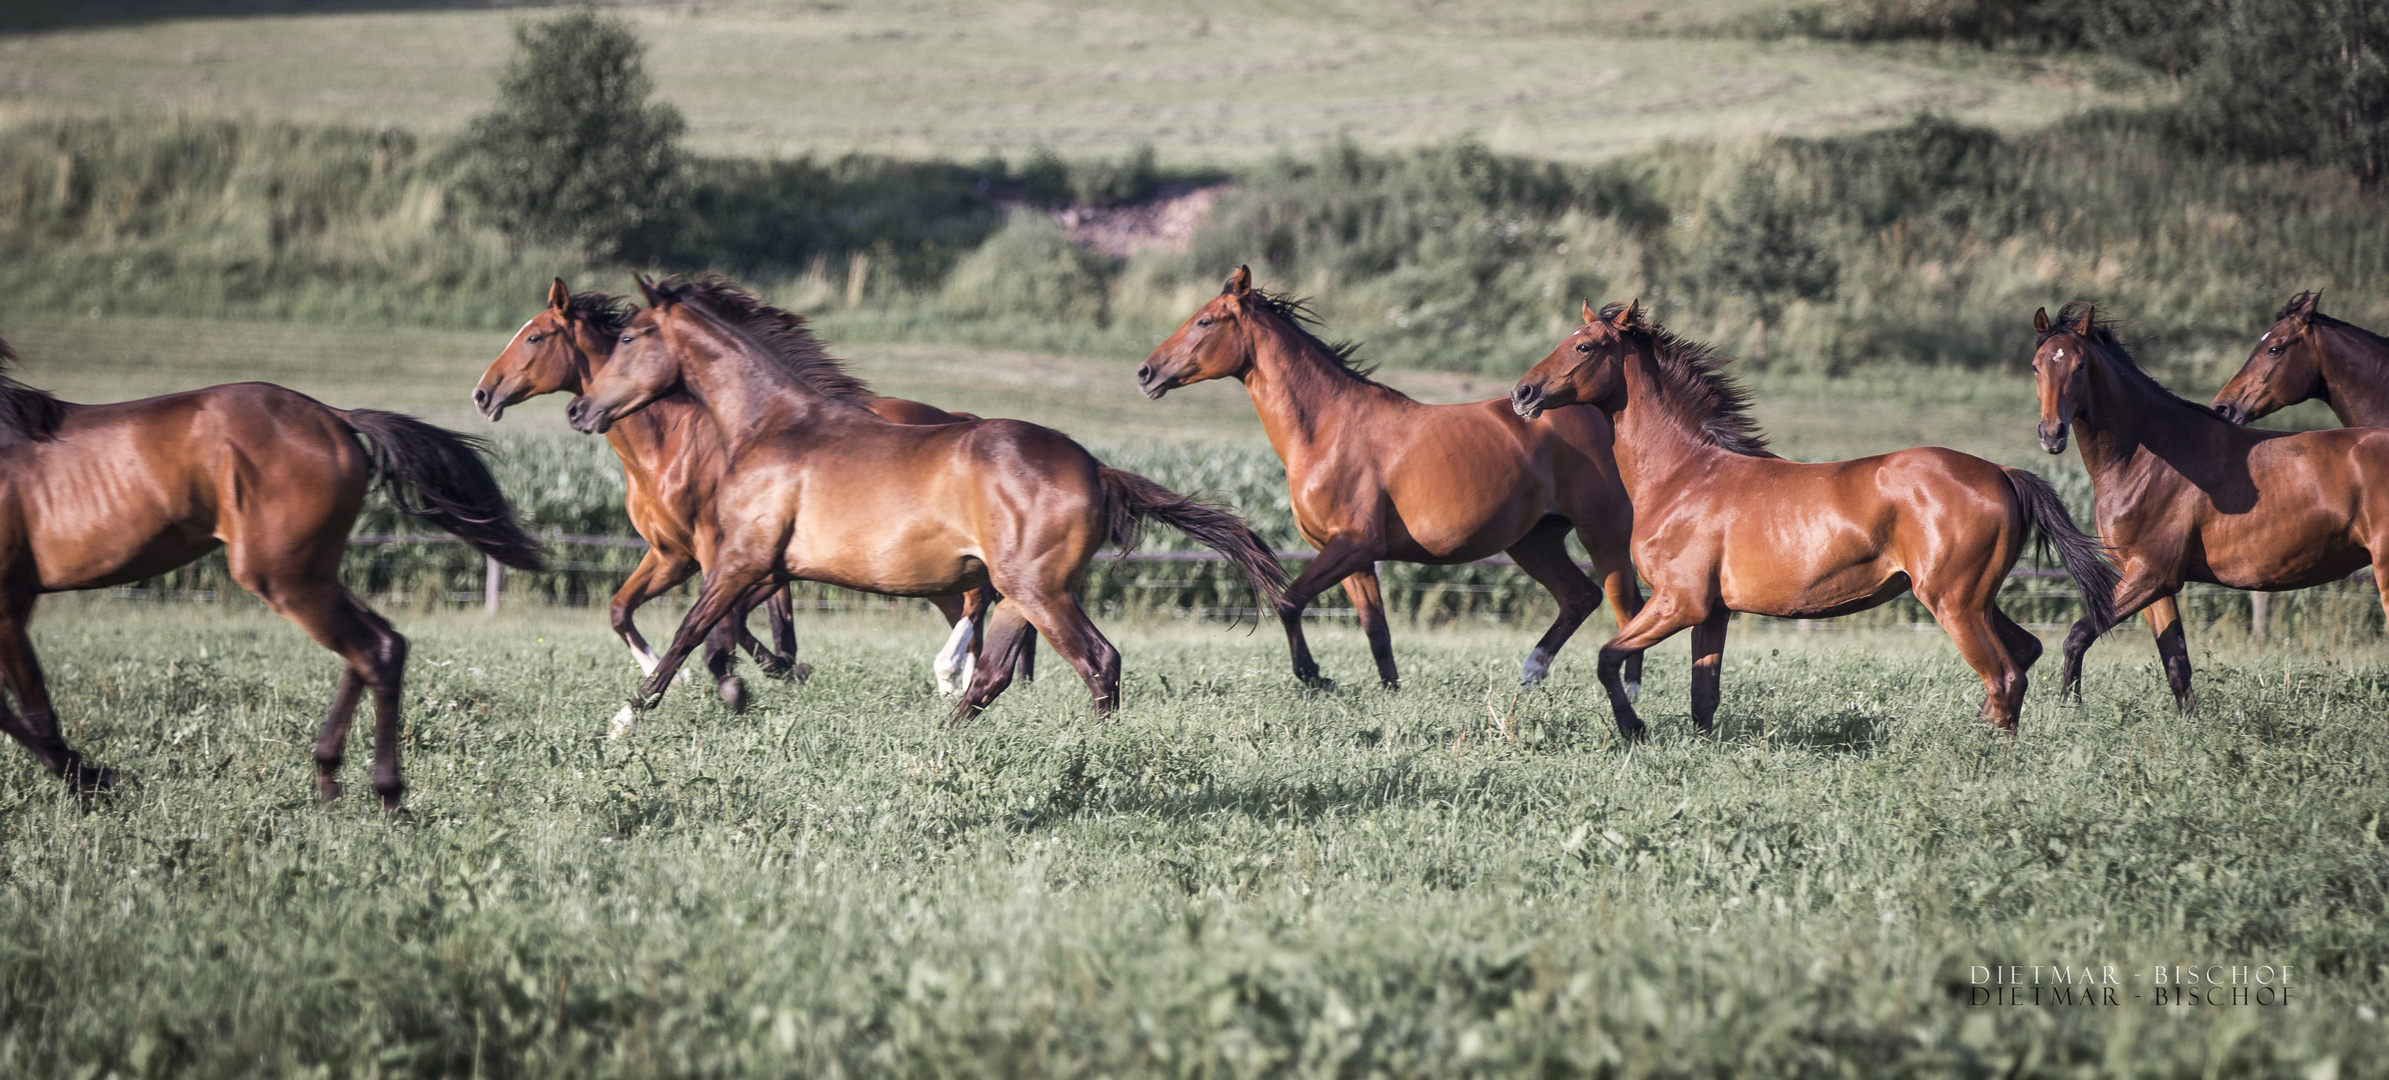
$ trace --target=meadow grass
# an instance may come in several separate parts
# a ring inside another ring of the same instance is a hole
[[[535,608],[499,617],[408,615],[410,826],[386,825],[366,800],[313,805],[307,745],[332,681],[332,659],[252,602],[181,607],[60,597],[34,626],[71,737],[130,778],[116,797],[84,811],[17,751],[0,766],[0,1070],[12,1075],[1831,1075],[2380,1075],[2384,1054],[2384,808],[2382,645],[2196,648],[2205,715],[2175,717],[2145,643],[2111,643],[2092,655],[2087,704],[2067,709],[2036,687],[2017,738],[1991,736],[1972,718],[1981,687],[1936,633],[1783,633],[1739,624],[1728,649],[1720,735],[1690,736],[1682,644],[1653,653],[1645,702],[1659,739],[1634,749],[1616,743],[1580,642],[1541,691],[1512,698],[1524,627],[1464,627],[1401,636],[1411,675],[1401,692],[1368,689],[1359,634],[1323,625],[1313,639],[1349,688],[1311,694],[1292,685],[1279,635],[1205,622],[1110,620],[1127,660],[1126,707],[1101,719],[1058,665],[963,730],[946,732],[925,670],[940,629],[920,614],[804,619],[809,684],[763,683],[743,718],[684,688],[619,743],[601,737],[634,672],[593,612]],[[2187,964],[2290,967],[2290,1005],[2157,1006],[2149,973]],[[1978,967],[2116,967],[2117,1005],[1971,1005]]]

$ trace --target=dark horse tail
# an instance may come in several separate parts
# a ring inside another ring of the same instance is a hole
[[[1274,555],[1241,518],[1223,509],[1173,492],[1147,478],[1122,470],[1102,466],[1098,471],[1104,494],[1109,539],[1124,554],[1136,548],[1144,520],[1150,518],[1171,525],[1192,539],[1221,553],[1242,570],[1272,609],[1283,600],[1288,579]]]
[[[361,408],[340,413],[351,430],[366,439],[373,453],[375,472],[399,507],[440,527],[506,566],[529,571],[546,570],[542,546],[521,529],[508,502],[481,457],[484,442],[401,414]]]
[[[2106,560],[2104,546],[2094,537],[2081,531],[2051,485],[2038,475],[2021,469],[2002,468],[2020,502],[2027,527],[2037,532],[2044,550],[2053,545],[2061,562],[2083,596],[2087,619],[2095,635],[2104,633],[2115,624],[2114,592],[2121,575]]]

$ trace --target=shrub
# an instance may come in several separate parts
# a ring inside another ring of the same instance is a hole
[[[572,244],[596,257],[635,253],[657,226],[675,217],[683,157],[677,142],[685,124],[671,105],[648,102],[652,87],[642,63],[643,47],[623,21],[582,10],[545,22],[517,26],[518,52],[501,78],[497,108],[473,121],[466,137],[463,186],[505,228],[525,236]]]
[[[1116,270],[1108,258],[1076,246],[1062,229],[1040,213],[1016,212],[1001,230],[956,264],[939,297],[940,308],[954,316],[997,320],[1105,322],[1108,285]]]

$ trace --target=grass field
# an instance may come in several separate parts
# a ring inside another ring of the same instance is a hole
[[[2082,105],[2120,99],[2093,89],[2083,72],[1964,49],[1870,50],[1809,42],[1651,36],[1660,32],[1763,14],[1775,5],[1746,2],[1536,4],[1039,3],[803,4],[735,1],[620,5],[648,43],[661,94],[688,114],[694,146],[709,152],[764,156],[863,151],[970,159],[992,150],[1018,156],[1043,145],[1073,156],[1120,153],[1141,142],[1157,143],[1169,165],[1244,163],[1348,134],[1373,145],[1406,145],[1475,131],[1503,150],[1571,160],[1602,156],[1672,138],[1827,132],[1894,122],[1922,107],[2004,126],[2042,124]],[[451,132],[487,106],[519,11],[398,3],[386,11],[160,20],[0,36],[0,106],[47,112],[145,107]]]
[[[699,693],[677,693],[625,742],[600,737],[632,674],[592,611],[399,618],[415,643],[407,700],[411,827],[386,826],[365,800],[315,807],[306,745],[332,681],[332,660],[252,603],[183,606],[53,600],[35,629],[73,739],[133,779],[112,801],[82,811],[18,752],[0,764],[0,1074],[65,1076],[1248,1075],[2377,1075],[2382,1071],[2389,767],[2379,743],[2382,649],[2196,644],[2205,716],[2174,717],[2144,643],[2129,638],[2094,654],[2086,706],[2060,709],[2037,687],[2017,739],[1991,737],[1971,719],[1980,688],[1937,634],[1735,632],[1718,738],[1689,737],[1682,645],[1655,652],[1646,702],[1660,739],[1634,750],[1615,743],[1579,643],[1543,691],[1511,701],[1521,627],[1401,632],[1407,688],[1366,690],[1358,634],[1322,627],[1322,662],[1356,688],[1314,695],[1292,687],[1279,637],[1211,624],[1113,622],[1129,675],[1118,717],[1090,717],[1081,687],[1056,670],[961,732],[942,732],[924,668],[939,633],[928,617],[806,619],[810,684],[761,686],[756,710],[733,719]],[[2150,972],[2179,965],[2289,968],[2290,1004],[2158,1005]],[[2115,968],[2117,1004],[1971,1004],[1990,968]]]

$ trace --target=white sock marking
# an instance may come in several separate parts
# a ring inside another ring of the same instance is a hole
[[[1531,652],[1522,664],[1522,676],[1521,689],[1531,689],[1547,677],[1553,655],[1539,647]]]
[[[618,739],[632,732],[637,727],[638,717],[636,712],[630,705],[625,705],[612,719],[609,725],[608,736],[609,741]]]
[[[938,694],[950,696],[960,693],[962,686],[967,685],[973,666],[970,647],[975,635],[975,626],[973,620],[966,618],[955,623],[947,641],[933,661],[933,668]],[[957,684],[958,673],[962,682]]]

